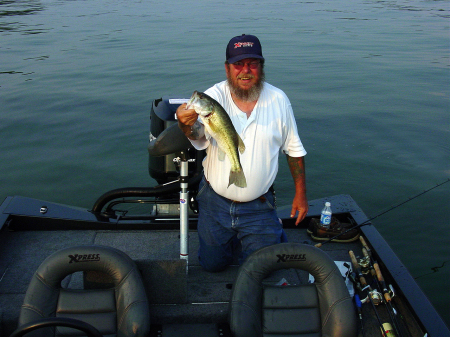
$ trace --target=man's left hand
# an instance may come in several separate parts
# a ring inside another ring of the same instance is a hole
[[[308,211],[308,203],[305,195],[297,195],[297,193],[293,200],[291,214],[291,218],[294,218],[298,211],[298,213],[297,218],[295,223],[296,227],[306,216]]]

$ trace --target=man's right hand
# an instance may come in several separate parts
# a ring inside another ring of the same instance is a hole
[[[198,114],[196,113],[194,109],[186,109],[186,103],[184,103],[178,107],[176,111],[177,118],[179,125],[192,126],[194,125],[198,118]]]
[[[192,140],[197,140],[204,137],[204,126],[198,122],[198,115],[194,109],[186,109],[186,102],[178,107],[176,113],[179,127],[183,132],[186,136],[188,138]]]

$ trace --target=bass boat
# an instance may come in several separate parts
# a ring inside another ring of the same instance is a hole
[[[8,337],[29,336],[149,336],[153,337],[284,336],[357,336],[450,337],[449,329],[403,264],[350,195],[336,195],[310,201],[308,216],[296,227],[290,216],[290,205],[278,206],[278,213],[290,242],[264,248],[254,253],[240,266],[237,261],[222,272],[210,273],[202,269],[197,258],[198,240],[196,229],[198,211],[195,198],[202,171],[203,152],[194,149],[178,127],[175,117],[176,108],[185,100],[174,97],[164,97],[153,101],[150,113],[149,173],[158,183],[153,187],[120,188],[101,194],[91,209],[87,209],[19,196],[7,196],[0,206],[0,336]],[[333,221],[347,226],[345,232],[352,232],[350,239],[317,237],[318,220],[325,202],[330,202],[333,209]]]

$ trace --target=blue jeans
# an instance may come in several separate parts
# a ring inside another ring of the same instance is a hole
[[[270,191],[264,194],[264,198],[242,203],[232,201],[217,194],[204,177],[200,183],[197,198],[199,209],[198,226],[199,244],[199,261],[203,268],[212,272],[220,271],[233,262],[233,251],[240,242],[243,249],[239,259],[239,263],[243,262],[248,255],[263,247],[287,241],[287,239],[275,210],[273,193]]]

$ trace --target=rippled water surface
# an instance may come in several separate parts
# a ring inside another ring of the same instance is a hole
[[[174,1],[100,0],[70,1],[47,0],[0,1],[0,114],[1,118],[0,167],[1,197],[20,195],[90,208],[99,195],[111,189],[128,186],[155,186],[147,171],[147,153],[149,110],[153,99],[172,94],[188,97],[195,90],[203,90],[224,78],[223,66],[225,47],[230,37],[244,33],[257,35],[263,43],[267,80],[287,93],[294,108],[301,137],[306,149],[308,197],[312,199],[335,194],[351,194],[370,218],[450,177],[450,76],[449,37],[450,1],[405,0],[391,1],[352,0],[294,1]],[[448,280],[450,276],[450,183],[424,194],[376,219],[374,224],[401,258],[446,321],[450,325]],[[281,166],[276,185],[280,204],[288,204],[293,196],[292,184],[284,158],[280,158]]]

